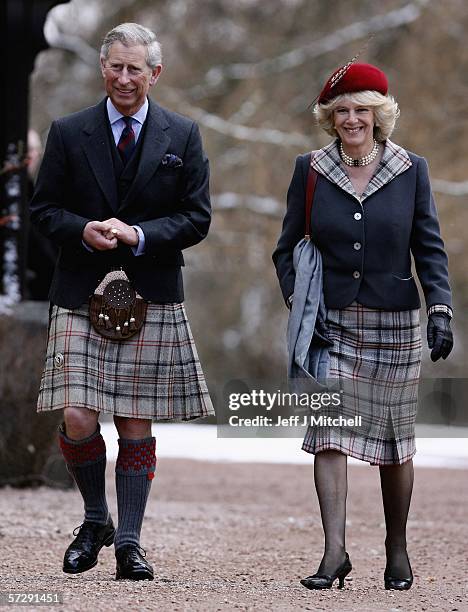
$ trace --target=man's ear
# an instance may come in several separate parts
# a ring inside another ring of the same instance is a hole
[[[105,76],[105,60],[101,55],[100,60],[101,73],[104,79]]]
[[[150,86],[151,86],[155,85],[159,77],[162,70],[162,65],[158,65],[152,70],[152,74],[150,80]]]

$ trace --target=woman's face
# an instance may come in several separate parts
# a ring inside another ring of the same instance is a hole
[[[353,148],[371,148],[373,142],[374,112],[372,108],[356,104],[350,101],[344,101],[333,110],[334,125],[339,137],[342,142],[344,147]]]

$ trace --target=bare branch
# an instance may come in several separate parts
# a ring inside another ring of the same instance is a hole
[[[287,146],[298,146],[307,148],[311,148],[311,139],[297,132],[286,133],[276,129],[266,128],[258,128],[250,127],[230,122],[196,107],[190,106],[186,112],[196,120],[200,124],[217,132],[236,139],[269,144]]]
[[[251,127],[229,121],[186,102],[186,94],[173,88],[165,87],[165,93],[172,98],[177,107],[180,112],[192,118],[200,124],[221,134],[240,140],[252,142],[286,146],[296,146],[308,149],[312,148],[311,138],[297,132],[284,132],[276,129]]]
[[[197,85],[189,90],[191,94],[198,98],[206,95],[210,89],[214,89],[228,79],[237,80],[260,78],[297,67],[312,59],[336,50],[349,43],[361,39],[369,34],[396,28],[413,22],[419,18],[424,7],[431,0],[415,0],[400,8],[381,15],[377,15],[366,20],[351,24],[304,46],[256,63],[238,63],[214,66],[205,75],[204,83]]]
[[[449,181],[441,179],[432,179],[431,182],[432,188],[434,192],[446,195],[457,196],[464,196],[468,195],[468,181],[454,182],[456,181]]]
[[[263,197],[250,194],[242,194],[231,192],[225,192],[216,194],[211,197],[214,209],[222,211],[233,210],[237,209],[248,210],[252,212],[270,217],[279,218],[285,213],[285,207],[279,201],[271,197]]]

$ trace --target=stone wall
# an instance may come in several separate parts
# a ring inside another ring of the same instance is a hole
[[[0,315],[0,485],[27,486],[44,484],[66,487],[71,486],[71,481],[58,448],[57,439],[57,428],[62,418],[61,411],[37,414],[35,409],[41,374],[44,362],[47,338],[48,316],[48,302],[23,302],[16,306],[10,316]]]

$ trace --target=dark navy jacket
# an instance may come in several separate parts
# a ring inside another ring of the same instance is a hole
[[[208,161],[203,152],[199,129],[193,121],[165,109],[150,101],[139,155],[139,165],[123,199],[114,170],[112,148],[115,144],[110,136],[105,99],[97,105],[53,122],[50,130],[45,153],[30,206],[32,222],[61,249],[49,294],[50,301],[62,307],[75,308],[86,302],[110,267],[122,266],[143,298],[155,302],[179,302],[184,300],[181,267],[184,263],[182,250],[201,241],[208,232],[211,216]],[[82,243],[83,228],[91,220],[104,220],[115,216],[129,225],[139,225],[145,234],[145,254],[136,257],[128,246],[120,245],[116,250],[88,252]],[[182,165],[160,164],[168,152],[182,159]]]
[[[411,252],[414,259],[417,274],[424,292],[427,307],[436,304],[451,305],[451,293],[448,278],[448,262],[440,232],[436,209],[431,191],[426,160],[387,141],[382,160],[373,178],[360,199],[356,195],[348,178],[339,166],[339,159],[334,142],[316,153],[314,166],[319,172],[311,215],[311,238],[320,250],[323,260],[323,283],[325,303],[328,308],[343,308],[356,301],[368,307],[389,310],[402,310],[420,308],[420,300],[411,265]],[[295,276],[292,260],[293,248],[304,234],[305,194],[310,154],[298,156],[287,198],[287,209],[281,234],[273,258],[285,301],[293,294]]]

